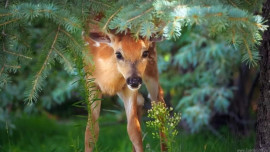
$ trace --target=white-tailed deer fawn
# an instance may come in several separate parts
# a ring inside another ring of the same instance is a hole
[[[143,81],[146,86],[152,101],[159,101],[164,102],[162,89],[159,84],[157,64],[157,56],[155,46],[155,42],[159,39],[152,39],[148,40],[144,39],[140,39],[136,40],[132,38],[130,34],[123,35],[109,34],[106,35],[99,32],[90,32],[90,34],[84,38],[89,44],[89,51],[93,58],[94,64],[94,72],[87,78],[94,78],[96,86],[101,92],[102,94],[113,95],[117,94],[121,98],[124,103],[127,119],[127,129],[129,137],[133,145],[133,151],[139,152],[143,152],[143,147],[140,123],[141,109],[144,103],[144,98],[138,91]],[[88,122],[85,133],[85,152],[92,152],[94,147],[92,143],[97,141],[99,130],[97,120],[99,116],[101,101],[95,101],[91,106],[91,114],[89,115]],[[93,69],[93,65],[89,65],[84,69],[88,70]],[[164,150],[166,147],[163,143],[160,148]],[[100,94],[98,98],[102,98]]]

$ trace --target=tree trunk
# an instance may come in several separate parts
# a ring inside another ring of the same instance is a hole
[[[258,151],[262,151],[269,152],[270,150],[270,28],[269,28],[264,32],[263,36],[263,40],[260,49],[261,60],[260,63],[260,92],[261,90],[260,98],[258,104],[257,118],[256,127],[256,148]],[[264,5],[263,8],[263,15],[264,19],[268,20],[267,23],[268,27],[270,24],[270,0],[267,0]]]
[[[239,75],[237,78],[231,79],[231,80],[228,86],[231,87],[237,87],[234,92],[234,97],[231,102],[228,111],[228,113],[225,113],[221,114],[217,113],[212,117],[211,121],[211,125],[215,128],[217,129],[221,127],[221,126],[228,125],[230,129],[235,135],[240,136],[244,136],[249,135],[251,129],[254,130],[254,128],[255,120],[251,119],[250,115],[251,107],[251,103],[252,97],[257,87],[259,75],[250,69],[249,69],[245,63],[243,63],[239,68]],[[250,83],[251,81],[252,79],[252,83]]]
[[[243,63],[239,69],[239,77],[236,81],[237,90],[235,91],[234,92],[234,97],[229,108],[229,118],[230,116],[229,123],[230,129],[235,133],[239,135],[244,135],[248,134],[248,130],[249,126],[245,123],[241,123],[249,119],[249,113],[250,105],[248,102],[248,100],[246,92],[248,78],[250,73],[248,67],[245,65]]]

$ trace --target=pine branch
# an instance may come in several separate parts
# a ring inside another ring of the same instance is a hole
[[[254,24],[255,25],[260,26],[262,25],[257,25],[257,23],[256,22],[252,22],[248,19],[250,18],[244,17],[236,17],[230,16],[227,18],[231,21],[235,21],[250,22]],[[218,17],[228,17],[224,15],[227,15],[222,12],[218,12],[216,13],[212,13],[214,14],[208,13],[207,12],[204,16],[200,16],[201,18],[205,17],[209,17],[213,16]],[[175,16],[175,19],[186,19],[190,18],[190,16]],[[197,19],[199,16],[199,14],[194,14],[192,17],[195,19]]]
[[[37,85],[40,79],[41,75],[45,68],[48,63],[49,58],[51,54],[53,51],[55,44],[57,40],[60,29],[60,25],[59,24],[56,35],[55,36],[49,51],[47,56],[41,68],[37,74],[36,73],[35,80],[33,82],[33,86],[31,91],[27,99],[29,102],[30,100],[30,104],[33,100],[36,100],[35,96],[37,88]]]
[[[62,29],[59,30],[62,32],[67,36],[78,46],[80,46],[80,45],[74,38],[71,34]]]
[[[7,13],[3,14],[0,14],[0,17],[9,16],[13,14],[14,13]]]
[[[91,2],[92,2],[105,6],[109,8],[113,8],[109,5],[98,1],[92,0],[88,0]]]
[[[5,68],[5,64],[4,64],[1,69],[0,72],[0,76],[1,76]]]
[[[239,7],[235,4],[235,3],[230,0],[228,0],[231,4],[233,6],[237,8]]]
[[[132,21],[143,16],[144,15],[148,13],[154,9],[154,7],[152,7],[150,8],[144,12],[143,12],[137,16],[134,17],[128,20],[127,19],[127,23]]]
[[[250,5],[252,5],[251,2],[250,2],[247,0],[244,1]]]
[[[7,68],[17,69],[21,68],[21,66],[13,65],[3,65]]]
[[[6,9],[9,3],[9,0],[6,0],[5,7]]]
[[[245,38],[243,36],[243,41],[248,53],[250,60],[251,61],[253,61],[253,56],[249,46]]]
[[[17,18],[12,20],[11,20],[0,24],[0,26],[6,25],[10,23],[16,22],[17,21],[21,19]]]
[[[42,10],[38,10],[35,12],[40,13],[46,12],[49,13],[53,13],[53,11],[48,9],[40,9]],[[11,13],[0,14],[0,17],[2,17],[14,15],[14,12],[9,12]],[[16,13],[19,13],[17,10]]]
[[[64,61],[68,66],[68,67],[71,71],[73,69],[72,64],[68,61],[67,57],[66,59],[65,56],[59,51],[55,48],[54,47],[55,52],[60,56],[62,57]]]
[[[5,53],[11,54],[16,56],[21,57],[32,60],[32,58],[21,54],[8,51],[4,49],[3,48],[3,52],[7,52]]]
[[[102,29],[104,30],[102,31],[105,31],[109,23],[113,18],[115,15],[121,11],[123,7],[121,6],[115,13],[111,15],[105,24]]]
[[[62,25],[64,27],[69,31],[77,31],[77,29],[81,29],[82,28],[77,18],[73,16],[69,16],[70,12],[64,9],[61,9],[51,4],[41,4],[43,5],[27,3],[23,3],[11,7],[10,12],[5,14],[0,14],[3,17],[12,15],[13,19],[6,22],[0,24],[0,26],[6,25],[14,22],[19,20],[26,21],[23,19],[27,19],[31,21],[36,18],[43,17],[47,19],[53,19],[53,21],[57,23]]]
[[[235,38],[235,30],[236,29],[232,28],[232,43],[235,44],[236,43]]]
[[[78,29],[82,28],[79,24],[72,22],[69,18],[65,17],[61,17],[57,15],[54,16],[57,17],[59,19],[61,19],[69,23],[75,27],[79,28]]]

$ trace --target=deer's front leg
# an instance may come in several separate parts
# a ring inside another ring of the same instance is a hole
[[[131,90],[126,87],[122,90],[122,91],[118,93],[119,97],[123,100],[125,108],[127,119],[127,129],[129,137],[133,145],[133,152],[134,150],[137,152],[143,152],[143,147],[142,140],[141,129],[139,119],[137,113],[137,98],[138,90]]]

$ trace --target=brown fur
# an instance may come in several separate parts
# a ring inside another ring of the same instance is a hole
[[[103,43],[99,44],[88,37],[84,38],[89,44],[89,54],[93,56],[94,65],[90,65],[86,66],[85,70],[94,70],[94,71],[90,78],[95,78],[96,87],[100,89],[102,94],[114,95],[116,94],[123,100],[125,107],[128,122],[127,129],[130,139],[133,145],[133,150],[137,152],[143,152],[141,129],[139,121],[141,113],[139,107],[142,107],[143,103],[143,99],[137,90],[129,89],[126,83],[126,79],[134,75],[141,77],[145,83],[151,97],[151,100],[164,102],[163,97],[163,93],[158,81],[157,59],[156,55],[155,44],[143,39],[135,40],[129,35],[110,35],[99,39],[97,33],[95,33],[94,38],[103,42],[108,42],[107,44]],[[95,124],[94,128],[95,134],[92,134],[89,128],[90,123],[88,123],[85,134],[85,152],[91,152],[93,149],[93,145],[89,144],[94,136],[98,137],[99,126]],[[94,107],[91,114],[94,115],[89,118],[89,122],[96,122],[98,118],[100,105]],[[116,52],[120,52],[123,56],[123,60],[116,59]],[[143,52],[147,50],[149,51],[149,55],[146,59],[142,57]],[[164,144],[161,145],[162,149],[165,150]],[[108,41],[107,38],[111,38]]]

